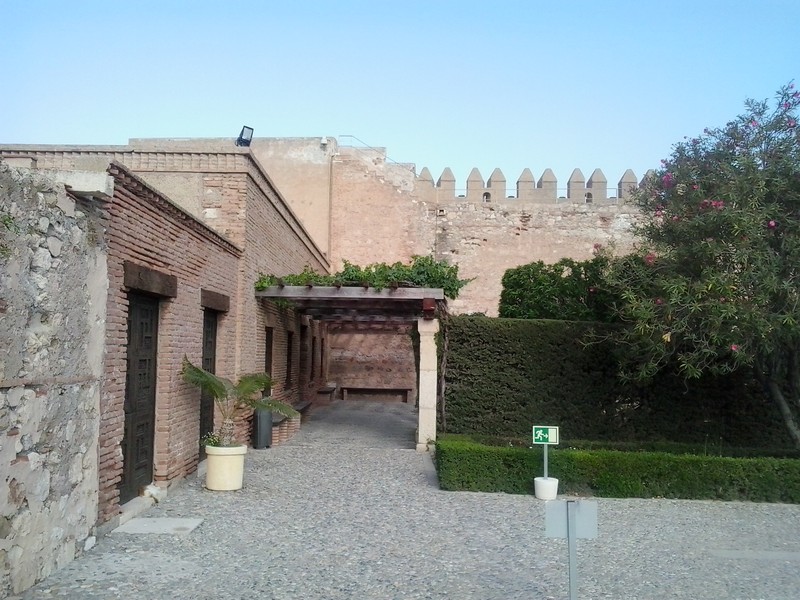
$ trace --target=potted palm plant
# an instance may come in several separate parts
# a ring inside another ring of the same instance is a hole
[[[220,426],[217,431],[206,433],[203,438],[207,456],[206,488],[212,490],[240,490],[243,482],[244,458],[248,446],[237,441],[235,437],[235,419],[248,410],[257,409],[269,410],[292,418],[300,414],[288,404],[274,400],[270,397],[259,397],[260,393],[271,388],[271,378],[265,373],[243,375],[236,384],[226,378],[218,376],[192,364],[188,359],[184,356],[181,373],[184,381],[198,387],[213,398],[221,418]]]

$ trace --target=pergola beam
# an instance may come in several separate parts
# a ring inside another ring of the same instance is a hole
[[[415,288],[409,287],[387,288],[382,289],[344,286],[340,287],[332,286],[271,286],[255,292],[256,297],[276,299],[334,300],[338,299],[361,300],[393,299],[406,300],[421,300],[425,298],[432,298],[438,300],[444,299],[443,288]]]

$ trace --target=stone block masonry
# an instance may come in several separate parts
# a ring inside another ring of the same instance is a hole
[[[0,214],[13,220],[13,226],[2,233],[7,251],[0,259],[0,459],[0,597],[21,592],[93,545],[98,502],[98,435],[107,267],[102,238],[102,213],[97,207],[73,196],[47,176],[8,167],[0,159]]]

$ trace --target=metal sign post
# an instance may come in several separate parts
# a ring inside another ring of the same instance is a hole
[[[559,441],[559,427],[553,426],[534,425],[532,429],[533,444],[538,445],[543,445],[544,471],[544,477],[548,479],[548,445],[558,445]]]
[[[577,543],[576,520],[576,510],[577,506],[575,501],[567,501],[567,531],[568,553],[568,570],[569,596],[570,600],[577,600],[578,587],[577,572]]]
[[[597,505],[596,501],[577,500],[557,501],[546,501],[545,510],[545,533],[546,537],[566,538],[568,543],[568,560],[569,600],[577,600],[578,583],[577,566],[577,539],[593,539],[597,537]]]

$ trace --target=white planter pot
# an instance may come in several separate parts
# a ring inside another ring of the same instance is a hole
[[[550,477],[547,478],[543,477],[535,477],[534,482],[535,494],[536,498],[544,500],[555,500],[557,496],[558,486],[558,479]]]
[[[215,446],[205,446],[207,457],[206,488],[210,490],[225,491],[238,490],[242,488],[243,482],[244,458],[247,451],[247,445],[225,447]]]

